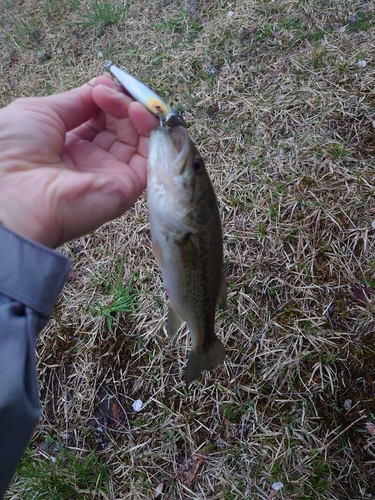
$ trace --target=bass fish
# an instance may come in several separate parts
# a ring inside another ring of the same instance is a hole
[[[181,115],[143,83],[108,60],[103,62],[102,71],[107,67],[130,95],[141,103],[170,128],[160,126],[151,133],[149,148],[148,171],[148,206],[152,240],[153,252],[162,273],[169,300],[167,331],[169,338],[173,339],[182,324],[186,322],[191,335],[192,345],[185,376],[187,386],[204,371],[213,369],[225,359],[225,348],[214,332],[215,312],[216,304],[223,308],[226,306],[226,283],[223,273],[223,256],[221,222],[215,194],[203,161],[197,149],[189,137],[184,121]]]
[[[198,150],[191,140],[185,127],[178,125],[169,129],[161,125],[151,132],[149,148],[147,193],[153,252],[162,274],[164,283],[169,299],[167,330],[168,338],[173,339],[182,324],[186,322],[191,335],[192,345],[185,376],[187,386],[204,371],[217,367],[225,359],[225,348],[214,332],[216,304],[224,308],[226,304],[226,283],[223,273],[223,252],[221,222],[216,197],[210,179]]]

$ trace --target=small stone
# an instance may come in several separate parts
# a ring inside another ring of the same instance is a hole
[[[37,57],[40,59],[43,59],[44,58],[46,54],[45,51],[38,51],[37,53]]]
[[[211,61],[208,65],[209,73],[215,75],[219,74],[217,69]]]
[[[272,484],[272,489],[276,491],[278,491],[282,489],[284,485],[283,484],[282,482],[276,482]]]
[[[350,23],[356,23],[358,20],[358,16],[354,13],[350,14],[347,18],[347,22]]]
[[[137,400],[133,402],[132,406],[134,410],[134,411],[138,412],[142,410],[143,404],[144,403],[140,400]]]
[[[189,10],[191,14],[195,14],[197,13],[197,9],[195,0],[190,0],[189,5]]]
[[[44,51],[38,51],[37,54],[37,58],[42,61],[47,61],[51,59],[51,56]]]
[[[155,489],[152,496],[155,499],[161,496],[163,492],[164,486],[163,482],[162,484],[161,482]]]
[[[353,402],[351,399],[346,399],[344,402],[344,408],[347,412],[348,411],[352,408]]]

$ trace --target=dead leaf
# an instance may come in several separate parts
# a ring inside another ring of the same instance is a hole
[[[202,465],[204,460],[207,456],[206,454],[201,454],[203,455],[198,455],[191,457],[188,464],[189,468],[185,473],[184,484],[189,488],[191,487],[194,480],[198,472]]]
[[[158,485],[151,494],[151,498],[155,499],[159,497],[162,493],[164,488],[164,484],[163,483],[159,483]]]
[[[366,430],[372,435],[375,436],[375,425],[371,422],[366,422],[365,425]]]
[[[116,423],[123,424],[125,416],[124,412],[119,403],[118,402],[114,402],[111,407],[111,410],[113,418]]]
[[[353,292],[352,292],[354,299],[363,304],[367,306],[371,303],[371,298],[372,292],[370,288],[368,287],[364,287],[360,285],[357,285],[357,286],[353,288]]]

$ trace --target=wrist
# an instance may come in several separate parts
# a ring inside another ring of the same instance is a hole
[[[37,184],[31,181],[27,173],[27,166],[23,165],[20,167],[18,162],[15,166],[9,161],[6,165],[3,161],[0,166],[0,222],[6,228],[24,238],[51,248],[53,248],[55,241],[52,240],[53,234],[44,227],[41,215],[47,212],[45,204],[41,202]]]
[[[53,248],[52,242],[48,240],[42,232],[37,230],[35,226],[32,223],[31,225],[29,220],[16,217],[10,217],[0,211],[0,222],[5,228],[18,235],[28,240],[38,243],[47,247]]]

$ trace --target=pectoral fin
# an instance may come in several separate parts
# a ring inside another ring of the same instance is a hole
[[[168,308],[167,329],[167,334],[170,340],[172,340],[175,336],[178,330],[184,322],[184,321],[179,315],[170,303],[169,304]]]
[[[162,249],[159,243],[152,241],[152,248],[154,256],[159,266],[159,267],[163,268],[164,266],[164,259]]]
[[[177,237],[176,237],[174,241],[178,245],[181,257],[186,268],[191,269],[195,269],[198,265],[200,260],[199,259],[198,251],[192,239],[192,233],[182,233]]]
[[[217,302],[218,306],[222,309],[226,309],[227,305],[227,284],[225,276],[223,274],[220,287],[219,294]]]
[[[216,338],[214,342],[208,346],[206,350],[202,354],[197,354],[192,350],[190,353],[187,367],[185,377],[185,382],[187,386],[192,382],[204,371],[213,369],[223,362],[225,355],[225,350],[224,346],[220,340]]]

